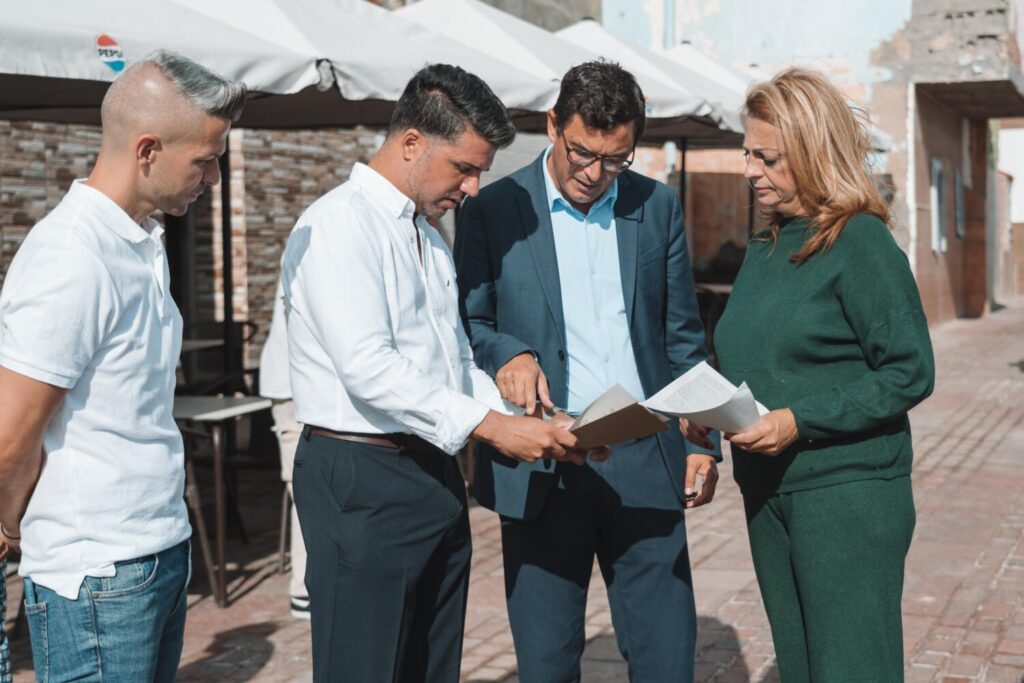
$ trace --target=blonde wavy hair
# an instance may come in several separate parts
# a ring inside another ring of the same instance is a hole
[[[888,225],[892,220],[873,178],[868,161],[870,147],[866,112],[850,105],[837,88],[819,72],[795,67],[784,70],[768,81],[755,84],[748,92],[742,113],[744,118],[753,117],[778,128],[786,160],[803,204],[809,211],[812,234],[800,251],[790,256],[791,261],[802,263],[819,251],[827,251],[837,240],[846,222],[859,212],[874,215]],[[773,211],[770,218],[771,241],[777,236],[782,214]]]

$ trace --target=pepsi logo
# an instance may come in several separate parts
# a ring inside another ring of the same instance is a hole
[[[99,34],[96,39],[96,48],[99,59],[103,63],[116,73],[123,71],[126,63],[124,51],[111,36],[104,34]]]

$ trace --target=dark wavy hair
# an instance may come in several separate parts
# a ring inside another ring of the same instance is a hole
[[[431,64],[418,71],[408,83],[397,103],[390,122],[389,133],[414,128],[425,134],[452,141],[461,135],[468,125],[497,148],[507,147],[514,139],[516,130],[504,105],[483,80],[459,67],[445,64]]]
[[[560,130],[578,113],[587,127],[607,131],[630,122],[635,124],[634,141],[638,141],[644,132],[646,120],[646,107],[644,95],[634,76],[615,62],[597,60],[583,63],[573,67],[563,76],[559,94],[554,109],[556,124]]]

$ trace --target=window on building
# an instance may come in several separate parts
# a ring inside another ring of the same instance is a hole
[[[954,185],[955,230],[956,237],[962,240],[965,235],[965,187],[963,175],[958,167],[955,172]]]
[[[931,173],[930,196],[932,247],[934,252],[942,253],[947,250],[946,204],[944,170],[943,162],[937,158],[933,158],[931,162]]]
[[[972,188],[972,171],[971,167],[973,151],[971,141],[971,125],[969,119],[963,119],[961,126],[961,135],[962,183],[965,188]]]

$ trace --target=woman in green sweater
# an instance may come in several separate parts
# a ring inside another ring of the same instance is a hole
[[[868,135],[839,91],[820,74],[791,68],[752,88],[745,103],[745,175],[763,208],[771,212],[770,229],[752,238],[726,310],[716,329],[715,342],[722,373],[736,385],[746,380],[755,397],[772,410],[744,433],[730,434],[736,479],[742,491],[754,564],[773,635],[780,674],[784,683],[890,683],[904,680],[901,604],[905,560],[916,519],[910,481],[912,453],[908,411],[932,392],[934,363],[925,316],[907,258],[890,235],[888,211],[875,186],[867,163]],[[683,422],[683,431],[695,444],[704,441],[705,429]]]

